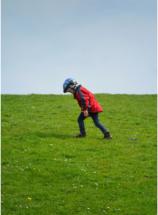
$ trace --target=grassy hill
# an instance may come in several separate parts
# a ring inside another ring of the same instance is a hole
[[[2,162],[2,215],[105,215],[156,215],[156,148],[157,144],[156,135],[156,95],[115,95],[97,94],[96,98],[104,108],[104,112],[100,114],[100,121],[110,129],[113,139],[109,141],[102,139],[102,135],[98,129],[94,126],[91,119],[86,119],[85,123],[87,131],[87,137],[83,139],[76,139],[72,136],[78,133],[77,118],[80,110],[75,100],[70,96],[48,95],[29,95],[25,96],[9,95],[2,95]]]

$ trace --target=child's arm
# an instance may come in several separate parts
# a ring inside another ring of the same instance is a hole
[[[85,117],[87,117],[89,115],[88,112],[89,100],[89,96],[85,93],[81,92],[81,90],[79,90],[79,94],[81,107],[81,111],[83,112]]]

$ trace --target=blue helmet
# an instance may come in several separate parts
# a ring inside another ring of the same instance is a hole
[[[63,84],[63,92],[66,93],[69,87],[72,85],[72,86],[77,84],[77,82],[71,78],[69,78],[65,80]]]

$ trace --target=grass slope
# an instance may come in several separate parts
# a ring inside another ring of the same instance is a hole
[[[76,120],[80,110],[71,96],[43,95],[29,95],[25,96],[7,95],[2,95],[2,215],[102,215],[106,214],[113,215],[156,215],[156,95],[113,95],[99,94],[95,96],[104,108],[104,112],[100,114],[100,119],[110,130],[113,136],[111,141],[102,140],[102,135],[99,130],[95,128],[91,119],[86,119],[85,123],[88,135],[85,139],[78,139],[72,138],[74,134],[78,133],[78,126]]]

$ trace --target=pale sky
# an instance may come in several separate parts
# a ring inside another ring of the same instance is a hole
[[[66,78],[71,78],[75,79],[94,93],[118,93],[141,94],[151,94],[156,93],[156,0],[2,0],[2,89],[2,93],[15,94],[28,94],[32,93],[49,94],[61,94],[63,83]]]

